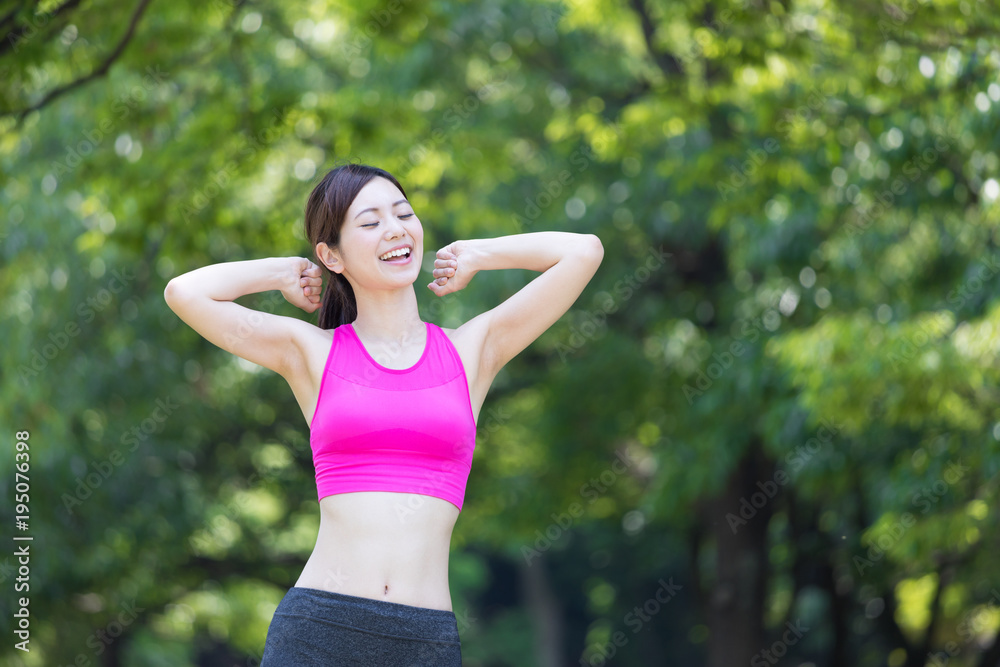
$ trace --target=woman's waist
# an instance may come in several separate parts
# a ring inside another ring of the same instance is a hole
[[[359,525],[353,521],[346,523],[322,520],[316,539],[314,551],[344,559],[358,560],[372,565],[381,564],[388,566],[402,560],[433,562],[438,559],[447,558],[450,549],[451,531],[442,526],[435,530],[419,530],[395,529],[391,526],[376,527]]]
[[[427,539],[398,541],[362,539],[340,536],[328,540],[321,534],[307,562],[308,566],[321,568],[334,580],[362,579],[383,583],[394,581],[401,583],[419,582],[428,578],[447,579],[450,552],[448,543]]]
[[[296,585],[373,599],[440,609],[451,609],[448,579],[449,543],[426,537],[400,541],[364,538],[348,535],[324,535],[321,531],[314,549]]]

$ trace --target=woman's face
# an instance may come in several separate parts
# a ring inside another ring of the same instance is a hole
[[[423,237],[422,226],[409,203],[397,187],[384,178],[375,177],[361,190],[349,208],[341,230],[338,254],[340,261],[332,270],[343,273],[355,289],[392,289],[412,285],[419,275],[423,250]],[[393,256],[383,259],[387,253],[401,248],[402,255],[394,251]]]

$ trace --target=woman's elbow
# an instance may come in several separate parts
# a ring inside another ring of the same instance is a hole
[[[586,257],[598,264],[602,261],[604,254],[603,244],[598,236],[594,234],[581,234],[580,252]]]
[[[176,277],[167,282],[163,293],[164,299],[170,309],[177,311],[175,306],[183,299],[185,293],[185,289],[182,282]]]

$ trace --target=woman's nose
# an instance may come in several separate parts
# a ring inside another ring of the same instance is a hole
[[[397,221],[392,221],[386,224],[386,238],[395,238],[401,236],[404,230],[401,224]]]

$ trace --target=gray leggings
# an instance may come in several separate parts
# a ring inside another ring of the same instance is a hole
[[[336,666],[393,667],[462,667],[460,641],[455,612],[414,606],[303,587],[292,587],[280,601],[267,632],[261,667],[331,667]]]

